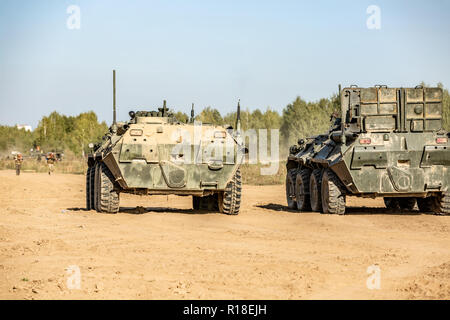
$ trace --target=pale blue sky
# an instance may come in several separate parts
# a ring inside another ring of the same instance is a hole
[[[308,100],[315,100],[336,93],[338,83],[365,86],[384,84],[391,86],[412,86],[424,81],[433,85],[439,82],[450,88],[450,1],[364,1],[260,1],[218,1],[56,0],[0,0],[0,124],[26,123],[36,127],[40,118],[54,110],[70,116],[93,109],[101,119],[111,123],[112,88],[112,68],[117,70],[118,120],[127,120],[128,110],[153,109],[167,99],[169,106],[188,113],[191,103],[195,102],[198,113],[204,106],[212,105],[224,114],[235,109],[236,102],[239,97],[243,107],[251,109],[271,107],[279,112],[298,95]],[[81,30],[70,30],[66,27],[67,7],[73,4],[81,8]],[[369,30],[366,26],[368,5],[378,5],[381,10],[381,30]]]

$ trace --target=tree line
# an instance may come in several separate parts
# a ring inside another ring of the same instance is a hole
[[[0,126],[0,152],[4,153],[14,151],[25,153],[32,149],[34,150],[39,149],[45,152],[54,151],[61,151],[78,156],[84,155],[89,150],[88,143],[95,141],[99,141],[103,135],[107,132],[108,128],[105,122],[99,122],[97,116],[93,111],[82,113],[77,116],[64,116],[55,111],[49,115],[42,118],[39,123],[37,128],[31,132],[16,127],[4,126]]]
[[[0,151],[4,154],[13,150],[23,152],[39,147],[46,152],[60,150],[81,157],[89,151],[88,144],[92,142],[98,142],[108,129],[106,122],[99,122],[97,116],[93,111],[82,113],[77,116],[68,116],[62,115],[55,111],[49,115],[43,117],[34,131],[30,132],[10,126],[0,126]],[[330,115],[335,112],[340,112],[339,100],[338,95],[334,94],[330,97],[311,102],[306,101],[299,97],[285,107],[280,114],[268,106],[265,110],[257,109],[251,111],[244,108],[241,112],[241,122],[242,130],[253,129],[279,129],[281,147],[285,149],[290,145],[295,144],[299,138],[307,137],[324,132],[330,127]],[[234,125],[236,117],[236,112],[232,112],[222,115],[219,110],[208,106],[195,116],[196,120],[217,125]],[[444,89],[443,108],[443,116],[444,128],[450,131],[450,97],[448,89]],[[176,111],[175,116],[180,122],[188,122],[189,116],[185,113]],[[442,87],[442,83],[437,85]]]

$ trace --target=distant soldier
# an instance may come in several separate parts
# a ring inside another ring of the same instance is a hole
[[[56,160],[54,153],[50,152],[51,153],[48,153],[46,157],[48,168],[49,171],[48,172],[49,176],[54,169],[54,164]]]
[[[21,166],[23,161],[23,157],[22,154],[18,153],[17,153],[14,158],[16,171],[16,175],[20,175]]]

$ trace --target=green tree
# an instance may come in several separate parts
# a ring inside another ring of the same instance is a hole
[[[187,114],[180,111],[179,111],[175,113],[174,116],[179,122],[184,123],[188,122],[189,118],[189,116]]]
[[[102,135],[107,131],[108,128],[105,122],[99,123],[96,114],[92,111],[79,114],[77,117],[61,115],[55,111],[48,116],[43,117],[35,131],[35,140],[34,144],[40,146],[42,150],[62,150],[67,149],[71,151],[76,155],[83,155],[88,149],[88,143],[100,140]]]
[[[196,120],[205,123],[217,125],[222,125],[223,123],[223,119],[220,113],[217,109],[211,108],[209,105],[207,108],[203,109],[201,113],[195,117]]]
[[[88,143],[99,141],[108,129],[106,124],[103,122],[99,124],[96,114],[91,111],[86,113],[82,113],[75,118],[73,124],[74,122],[73,128],[70,132],[70,137],[67,143],[75,154],[84,156],[86,152],[88,152]]]
[[[14,151],[25,152],[33,148],[34,137],[34,133],[23,129],[18,129],[15,125],[14,127],[6,126],[0,126],[0,152],[4,153],[8,153]]]
[[[443,90],[443,128],[448,131],[450,131],[450,95],[448,89],[446,89],[444,88],[442,83],[438,83],[438,87],[442,88]]]
[[[248,111],[250,110],[241,111],[241,126],[242,130],[255,129],[279,129],[281,124],[281,117],[277,112],[273,110],[268,106],[266,110],[263,114],[260,109],[256,109],[252,112]],[[230,125],[235,126],[236,118],[236,112],[232,112],[227,114],[224,118],[224,123]]]
[[[337,110],[336,97],[333,96],[331,99],[322,99],[316,102],[307,102],[299,97],[297,97],[295,101],[287,106],[283,111],[280,131],[285,147],[296,143],[299,138],[309,137],[326,131],[330,126],[330,115]]]

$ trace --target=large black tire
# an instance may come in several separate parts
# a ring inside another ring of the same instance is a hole
[[[384,200],[385,205],[387,209],[394,210],[398,210],[400,209],[400,205],[398,199],[398,198],[389,197],[385,197]]]
[[[98,211],[99,195],[99,191],[100,187],[99,186],[99,182],[100,170],[101,164],[97,162],[92,169],[94,177],[94,181],[92,187],[90,188],[94,190],[90,191],[93,193],[93,200],[91,200],[91,208],[94,210]]]
[[[311,169],[307,168],[301,168],[298,172],[296,176],[295,193],[296,197],[297,209],[300,211],[311,211],[310,199],[310,195],[309,185],[311,173]]]
[[[200,205],[202,197],[194,196],[192,198],[193,204],[193,208],[194,210],[198,210],[200,209]]]
[[[218,194],[215,194],[203,197],[193,196],[192,200],[193,204],[193,209],[196,210],[200,210],[215,211],[219,210],[219,203],[218,205],[219,200],[219,196]]]
[[[435,201],[434,202],[434,210],[433,210],[436,214],[445,215],[449,215],[450,213],[450,192],[443,192],[441,195],[434,197]]]
[[[414,208],[416,204],[416,198],[412,197],[408,197],[404,198],[400,198],[398,199],[400,207],[403,210],[412,211]]]
[[[93,166],[91,167],[90,176],[89,186],[90,190],[90,206],[91,206],[90,210],[95,210],[95,167]]]
[[[436,201],[435,197],[429,197],[425,198],[417,198],[417,204],[420,212],[426,213],[430,212],[434,212],[435,202]]]
[[[117,213],[119,210],[119,193],[114,187],[114,178],[112,174],[104,163],[100,163],[98,166],[97,193],[98,198],[97,201],[97,211],[105,213]]]
[[[93,167],[88,167],[86,174],[86,208],[87,210],[91,210],[92,209],[91,200],[91,173],[93,169]]]
[[[405,210],[409,211],[413,210],[416,204],[416,198],[412,197],[387,197],[383,199],[385,200],[384,201],[386,208],[393,210]]]
[[[290,209],[297,209],[297,203],[295,197],[295,181],[297,172],[296,168],[292,169],[289,169],[286,175],[286,197],[289,210]]]
[[[218,194],[214,194],[209,196],[201,198],[201,208],[202,208],[209,211],[220,211],[219,202],[219,196]]]
[[[310,177],[310,184],[309,188],[310,194],[310,199],[311,207],[312,211],[318,212],[322,212],[321,186],[323,171],[322,169],[314,169]]]
[[[241,176],[240,169],[238,169],[235,174],[232,180],[228,183],[226,188],[223,193],[218,194],[218,204],[220,212],[225,214],[232,215],[238,215],[239,213],[241,201],[241,193],[242,189]]]
[[[329,169],[326,169],[323,174],[322,181],[321,189],[322,201],[322,209],[324,213],[334,214],[345,215],[346,197],[343,187],[335,173]]]

